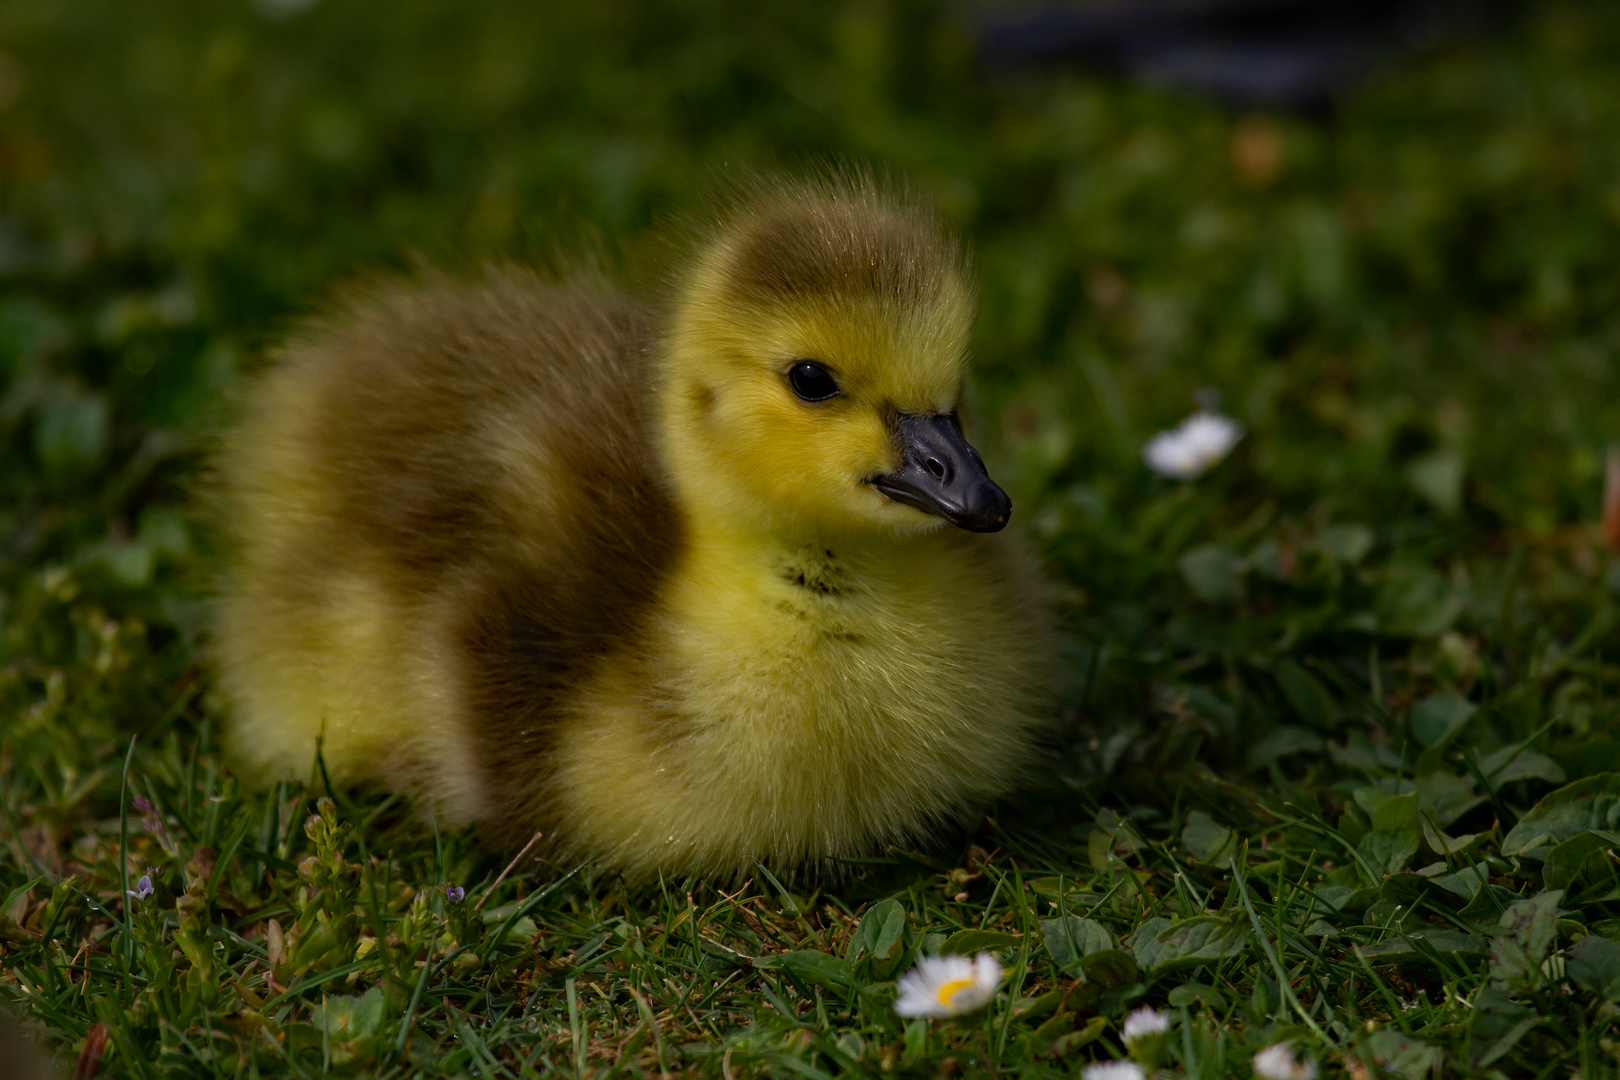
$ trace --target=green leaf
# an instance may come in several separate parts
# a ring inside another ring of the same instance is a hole
[[[1567,889],[1576,879],[1589,861],[1607,851],[1620,846],[1620,836],[1605,831],[1589,831],[1577,835],[1552,847],[1546,857],[1543,872],[1544,885],[1550,889]]]
[[[1542,981],[1542,965],[1556,935],[1557,904],[1564,894],[1561,890],[1550,890],[1512,904],[1499,918],[1499,924],[1507,933],[1498,935],[1492,942],[1489,974],[1492,986],[1501,989],[1533,989]]]
[[[1534,750],[1509,746],[1482,757],[1478,763],[1478,767],[1488,786],[1493,791],[1508,783],[1532,778],[1544,780],[1550,783],[1561,784],[1567,779],[1563,768],[1550,758]]]
[[[1208,814],[1196,810],[1189,813],[1180,838],[1193,856],[1201,862],[1222,869],[1229,866],[1235,849],[1234,836],[1231,830],[1215,822]]]
[[[81,472],[95,466],[103,458],[108,442],[110,408],[106,397],[100,394],[84,394],[76,392],[61,392],[52,395],[40,405],[34,427],[35,451],[48,474],[63,474]]]
[[[1068,991],[1064,989],[1055,989],[1037,996],[1021,998],[1012,1004],[1012,1014],[1015,1019],[1029,1021],[1055,1012],[1063,1002]]]
[[[1465,900],[1472,900],[1488,882],[1489,870],[1484,864],[1476,864],[1472,866],[1466,866],[1454,873],[1438,875],[1430,879],[1433,884]]]
[[[1412,488],[1444,514],[1455,515],[1461,506],[1466,462],[1458,452],[1450,448],[1442,448],[1413,460],[1407,468],[1407,479]]]
[[[517,919],[506,931],[502,938],[502,942],[525,944],[534,939],[539,933],[538,926],[530,916],[522,916]]]
[[[342,996],[330,997],[311,1011],[311,1027],[322,1037],[333,1065],[342,1067],[367,1064],[376,1057],[383,1024],[385,996],[381,987],[375,987],[358,997]]]
[[[1225,545],[1209,544],[1190,550],[1180,557],[1178,565],[1189,586],[1198,597],[1209,602],[1235,601],[1242,595],[1243,587],[1242,576],[1247,570],[1247,563],[1234,551]]]
[[[941,954],[955,954],[972,955],[982,951],[989,951],[1017,946],[1021,939],[1014,935],[996,931],[973,929],[964,929],[949,936],[941,948]]]
[[[1329,729],[1338,719],[1338,711],[1331,695],[1317,678],[1291,659],[1278,663],[1275,675],[1278,683],[1288,701],[1300,717],[1318,729]]]
[[[1436,829],[1426,817],[1421,823],[1424,840],[1435,853],[1443,856],[1458,854],[1467,850],[1484,834],[1464,834],[1453,838],[1442,831]]]
[[[1345,565],[1355,565],[1362,561],[1371,550],[1376,539],[1371,529],[1359,524],[1332,525],[1322,529],[1313,536],[1307,547],[1319,551],[1330,559]]]
[[[1397,1031],[1386,1029],[1375,1032],[1367,1038],[1365,1045],[1375,1064],[1386,1070],[1414,1080],[1435,1073],[1442,1054],[1440,1049]]]
[[[1547,795],[1525,814],[1503,840],[1502,853],[1508,856],[1521,855],[1543,860],[1552,847],[1583,832],[1594,831],[1620,832],[1620,774],[1604,773],[1577,780]]]
[[[1040,925],[1048,952],[1059,969],[1071,973],[1077,972],[1080,959],[1088,954],[1116,948],[1115,940],[1105,926],[1091,919],[1073,915],[1062,918],[1041,920]]]
[[[1379,889],[1336,885],[1324,885],[1316,890],[1316,896],[1335,910],[1355,914],[1362,912],[1378,898]]]
[[[1121,1016],[1127,1011],[1131,1003],[1145,996],[1147,991],[1146,984],[1138,982],[1113,987],[1104,991],[1099,999],[1097,1007],[1102,1014],[1113,1017]],[[1091,986],[1096,985],[1088,983],[1083,985]]]
[[[1354,803],[1364,811],[1367,817],[1370,829],[1372,817],[1383,804],[1392,797],[1392,793],[1377,786],[1364,786],[1354,790],[1352,796]]]
[[[905,908],[898,900],[886,899],[875,904],[868,910],[846,947],[845,959],[852,961],[858,960],[864,955],[879,961],[889,961],[903,941],[906,918]]]
[[[1348,733],[1344,744],[1332,743],[1328,744],[1328,754],[1336,763],[1360,770],[1371,771],[1399,769],[1403,767],[1403,756],[1399,751],[1384,743],[1374,744],[1364,732],[1352,730]]]
[[[1544,958],[1554,939],[1557,907],[1563,896],[1563,890],[1546,890],[1534,896],[1516,902],[1500,917],[1499,924],[1531,952]]]
[[[1420,845],[1420,833],[1418,825],[1419,795],[1413,794],[1392,796],[1383,801],[1372,815],[1372,831],[1362,838],[1357,850],[1377,874],[1393,874],[1403,870]]]
[[[1415,792],[1420,796],[1420,819],[1425,820],[1432,816],[1445,828],[1470,810],[1486,801],[1486,797],[1475,793],[1472,783],[1467,779],[1448,772],[1436,772],[1416,779],[1388,778],[1379,781],[1379,787],[1385,791],[1406,793]]]
[[[1509,907],[1520,899],[1517,894],[1501,886],[1487,883],[1480,888],[1471,899],[1458,913],[1460,918],[1478,923],[1496,924]]]
[[[1087,910],[1098,902],[1099,896],[1087,886],[1070,878],[1043,877],[1031,879],[1027,882],[1028,888],[1041,898],[1055,903],[1060,901],[1072,910]],[[1060,896],[1059,885],[1062,881],[1062,891]]]
[[[538,935],[540,929],[531,917],[524,915],[516,919],[506,930],[501,942],[525,944]],[[521,901],[487,909],[479,913],[486,933],[494,933],[507,918],[512,915],[522,906]]]
[[[1174,923],[1162,918],[1149,919],[1131,937],[1132,950],[1140,967],[1148,972],[1162,972],[1201,965],[1239,955],[1249,945],[1248,927],[1237,912],[1230,916],[1209,915],[1192,917]]]
[[[1419,795],[1414,794],[1394,795],[1380,804],[1373,813],[1372,824],[1374,832],[1402,833],[1415,831],[1417,827],[1419,807]]]
[[[1115,846],[1114,840],[1110,833],[1094,828],[1087,835],[1088,861],[1093,869],[1102,872],[1107,871],[1111,854]]]
[[[1444,691],[1422,699],[1412,708],[1409,723],[1413,737],[1419,744],[1427,748],[1443,747],[1459,733],[1478,709],[1475,705],[1454,691]]]
[[[1038,1026],[1028,1037],[1031,1046],[1037,1054],[1047,1052],[1053,1040],[1073,1030],[1075,1016],[1072,1012],[1062,1011],[1051,1016]]]
[[[1186,983],[1172,989],[1167,996],[1169,1005],[1176,1008],[1189,1007],[1196,1003],[1201,1002],[1213,1012],[1221,1012],[1226,1008],[1227,1002],[1221,991],[1209,985],[1200,983]]]
[[[106,541],[90,545],[81,551],[76,561],[81,565],[100,564],[121,584],[129,588],[141,588],[151,581],[154,564],[152,550],[143,543],[126,541],[121,542]]]
[[[1587,934],[1570,949],[1566,968],[1568,976],[1579,985],[1608,1001],[1620,1001],[1620,944],[1597,934]]]
[[[1414,905],[1433,888],[1430,880],[1415,873],[1403,872],[1385,876],[1379,888],[1379,899],[1388,900],[1395,904],[1408,907]]]
[[[1094,983],[1106,989],[1138,982],[1140,975],[1139,966],[1132,955],[1117,949],[1105,949],[1086,954],[1080,961],[1080,966],[1087,982]]]
[[[1410,962],[1430,959],[1430,953],[1424,946],[1433,952],[1448,955],[1459,955],[1469,959],[1484,958],[1490,954],[1490,941],[1483,936],[1457,931],[1433,930],[1406,934],[1372,945],[1358,948],[1357,952],[1370,963]]]
[[[1380,630],[1389,634],[1422,638],[1436,637],[1449,628],[1463,609],[1463,598],[1459,590],[1446,578],[1425,567],[1406,564],[1396,564],[1386,569],[1376,601],[1376,611]]]
[[[1357,844],[1371,829],[1369,816],[1353,804],[1347,804],[1337,823],[1337,831],[1343,838],[1353,845]]]
[[[1509,1052],[1524,1034],[1540,1023],[1540,1019],[1533,1009],[1512,1000],[1495,989],[1485,988],[1475,998],[1468,1053],[1473,1069],[1482,1070]]]
[[[804,981],[838,993],[845,993],[858,988],[852,964],[848,961],[817,950],[802,950],[758,957],[752,962],[757,969],[783,971]]]
[[[1051,1043],[1048,1053],[1054,1058],[1061,1057],[1094,1041],[1101,1036],[1108,1023],[1107,1018],[1101,1015],[1090,1018],[1085,1027],[1060,1036]]]
[[[1245,758],[1245,766],[1251,769],[1261,768],[1283,756],[1296,753],[1320,753],[1327,745],[1320,736],[1306,729],[1290,725],[1278,725],[1252,746]]]

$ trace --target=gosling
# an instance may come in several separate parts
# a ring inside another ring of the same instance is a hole
[[[470,285],[435,276],[360,290],[293,337],[255,388],[218,470],[234,548],[214,611],[215,658],[230,707],[228,742],[248,776],[308,775],[317,751],[333,782],[379,785],[411,794],[425,809],[509,843],[541,830],[554,858],[587,859],[626,876],[743,874],[758,862],[788,870],[929,839],[1019,783],[1047,726],[1051,631],[1040,578],[1004,528],[1012,508],[959,425],[975,300],[961,247],[933,214],[905,194],[847,177],[778,187],[745,200],[709,236],[661,303],[634,303],[597,279],[551,282],[519,268],[494,269]]]

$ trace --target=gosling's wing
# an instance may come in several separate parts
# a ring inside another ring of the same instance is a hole
[[[587,524],[578,510],[602,492],[647,487],[647,400],[639,316],[605,290],[551,286],[522,271],[505,269],[471,286],[442,280],[372,295],[289,350],[288,375],[313,387],[313,438],[343,512],[368,544],[403,567],[458,566],[498,545],[515,558],[543,551]]]
[[[500,271],[471,286],[440,280],[364,293],[295,338],[258,390],[222,472],[239,550],[219,604],[217,627],[222,678],[236,705],[239,751],[263,768],[307,769],[316,735],[324,731],[328,766],[344,776],[372,775],[429,789],[469,817],[499,803],[488,789],[491,776],[544,748],[551,704],[646,600],[647,584],[668,557],[673,515],[650,447],[644,329],[638,314],[600,289],[549,286],[520,271]]]

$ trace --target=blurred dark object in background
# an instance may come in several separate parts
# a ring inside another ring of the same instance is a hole
[[[37,1047],[11,1015],[0,1009],[0,1076],[7,1080],[54,1080],[54,1076]]]
[[[1005,7],[975,12],[974,29],[982,60],[993,69],[1074,61],[1099,66],[1151,82],[1204,93],[1233,105],[1317,109],[1330,105],[1334,96],[1385,58],[1436,44],[1457,33],[1476,28],[1504,11],[1513,0],[1096,0],[1092,2]]]

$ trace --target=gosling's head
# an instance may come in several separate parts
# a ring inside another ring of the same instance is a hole
[[[713,513],[789,530],[917,532],[950,524],[974,531],[997,531],[1010,517],[1011,503],[965,438],[958,418],[975,302],[960,247],[933,214],[868,182],[828,181],[775,191],[746,205],[715,237],[682,285],[672,322],[664,384],[665,434],[684,496],[696,513]]]

